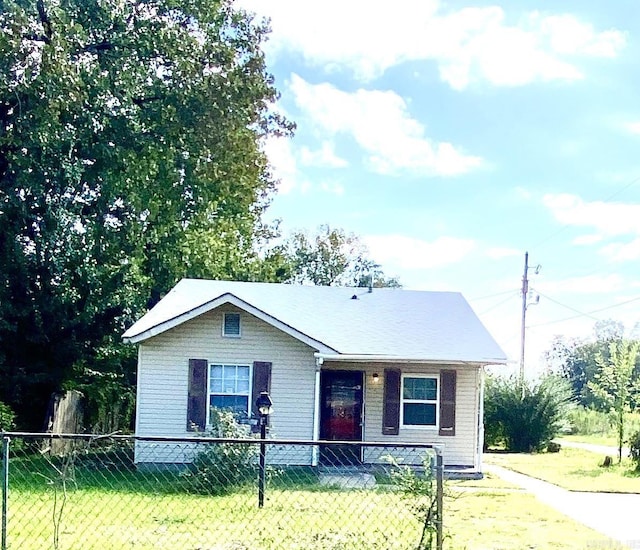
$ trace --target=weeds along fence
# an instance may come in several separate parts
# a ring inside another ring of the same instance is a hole
[[[442,456],[438,448],[427,445],[390,445],[382,443],[297,441],[250,439],[189,438],[2,433],[2,550],[33,549],[179,549],[236,550],[271,549],[411,549],[442,548],[443,509]]]

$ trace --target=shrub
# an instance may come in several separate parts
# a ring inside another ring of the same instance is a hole
[[[592,435],[616,437],[617,433],[615,424],[615,420],[610,412],[605,412],[579,406],[569,410],[568,417],[568,423],[569,433],[583,435]],[[637,412],[629,412],[625,414],[625,424],[628,428],[629,433],[633,433],[640,430],[640,414]]]
[[[609,413],[598,411],[594,409],[578,406],[569,412],[568,416],[569,430],[571,434],[588,435],[606,435],[612,432],[614,428],[613,419]]]
[[[0,431],[12,431],[15,427],[15,414],[11,408],[7,405],[1,402],[0,403]]]
[[[187,480],[191,491],[201,494],[223,494],[254,481],[257,473],[256,465],[258,450],[257,445],[249,443],[206,443],[204,448],[197,454],[193,462],[186,471],[184,475]],[[210,415],[211,428],[205,435],[218,438],[242,439],[250,437],[250,430],[248,426],[239,423],[232,412],[218,409],[212,407]]]
[[[548,376],[536,383],[520,380],[514,377],[507,378],[487,377],[485,396],[485,429],[491,439],[491,445],[503,444],[507,450],[518,452],[532,452],[541,450],[559,433],[571,403],[571,390],[569,384],[563,379],[556,376]]]
[[[630,456],[635,466],[636,471],[640,471],[640,429],[631,436],[628,442],[630,447]]]
[[[386,457],[391,465],[391,480],[396,486],[400,494],[422,526],[421,536],[417,548],[421,550],[432,548],[438,527],[437,506],[437,488],[433,473],[431,457],[426,456],[423,463],[424,471],[420,472],[409,466],[400,464],[392,457]]]

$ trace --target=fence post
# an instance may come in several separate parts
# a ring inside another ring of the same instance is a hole
[[[7,525],[8,503],[9,468],[9,448],[10,438],[2,433],[3,451],[2,485],[2,516],[1,539],[1,550],[7,550]]]
[[[436,447],[436,470],[437,492],[436,498],[437,498],[436,506],[437,510],[437,523],[436,544],[437,550],[443,550],[443,508],[444,510],[443,493],[444,489],[443,484],[444,470],[442,450],[438,447]]]

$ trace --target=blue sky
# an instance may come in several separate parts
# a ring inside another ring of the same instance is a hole
[[[306,2],[282,0],[241,0],[237,4],[271,19],[272,33],[266,48],[268,66],[282,95],[277,107],[298,124],[294,139],[271,139],[264,147],[281,184],[266,217],[283,219],[283,230],[314,229],[323,222],[359,234],[388,275],[398,276],[406,288],[461,291],[510,357],[519,360],[521,285],[525,250],[530,252],[530,266],[542,265],[539,275],[529,271],[533,296],[540,294],[540,303],[527,309],[527,370],[534,372],[540,369],[541,357],[554,335],[589,337],[597,319],[616,319],[631,329],[640,318],[640,154],[640,70],[640,21],[635,0],[610,2],[587,0],[489,3],[427,0]]]

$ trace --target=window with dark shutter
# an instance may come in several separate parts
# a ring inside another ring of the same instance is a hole
[[[253,365],[252,396],[253,401],[251,405],[252,415],[254,419],[259,418],[259,412],[255,404],[255,402],[260,393],[264,391],[270,393],[271,381],[271,376],[272,362],[259,362],[255,361]],[[259,432],[259,425],[252,423],[252,432]]]
[[[456,398],[456,371],[452,370],[443,370],[440,374],[440,422],[439,435],[444,436],[455,436],[455,420]]]
[[[187,415],[187,431],[204,431],[206,422],[207,380],[207,373],[208,363],[206,359],[189,359],[189,365]]]
[[[399,369],[384,369],[384,391],[382,435],[398,435],[399,431],[400,417],[400,400],[401,378],[401,373]]]

